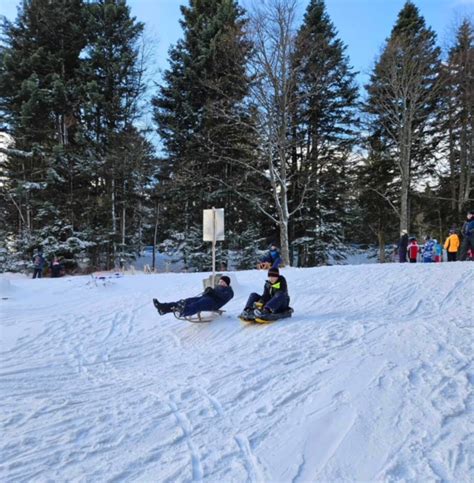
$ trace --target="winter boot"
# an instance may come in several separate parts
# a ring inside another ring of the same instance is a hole
[[[166,310],[165,304],[160,303],[157,299],[153,298],[153,303],[160,315],[164,315],[170,312],[168,311],[170,310]]]
[[[266,319],[269,315],[270,317],[272,313],[269,309],[265,308],[261,308],[263,309],[255,309],[254,312],[256,318]]]
[[[250,308],[245,308],[239,316],[241,319],[248,320],[254,320],[255,318],[254,310]]]

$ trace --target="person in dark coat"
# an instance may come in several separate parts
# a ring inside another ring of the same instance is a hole
[[[231,281],[228,276],[222,276],[215,288],[208,287],[202,295],[181,300],[176,302],[161,303],[156,299],[152,300],[160,315],[164,315],[173,312],[180,317],[188,317],[203,311],[217,311],[233,298],[234,294],[233,290],[230,286]]]
[[[404,264],[407,260],[407,251],[409,240],[407,230],[402,230],[401,232],[401,236],[398,244],[399,262]]]
[[[40,249],[32,258],[34,271],[33,274],[33,279],[37,278],[42,278],[42,275],[45,264],[45,260],[41,251]]]
[[[54,257],[50,264],[51,276],[52,278],[56,278],[61,277],[63,270],[63,266],[59,259],[56,257]]]
[[[468,252],[474,253],[474,211],[470,211],[467,215],[467,219],[463,225],[461,232],[462,236],[462,240],[459,261],[465,261],[468,257]]]
[[[254,315],[260,316],[264,314],[285,312],[289,308],[290,298],[288,292],[288,288],[286,280],[279,272],[279,268],[271,268],[268,272],[268,280],[265,282],[263,294],[254,293],[250,294],[241,316],[244,318],[250,318]]]
[[[261,259],[259,264],[259,268],[278,268],[282,261],[280,253],[276,244],[271,244],[270,248],[267,254]]]

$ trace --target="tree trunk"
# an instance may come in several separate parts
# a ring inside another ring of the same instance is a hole
[[[385,255],[385,234],[383,230],[379,229],[377,234],[379,247],[379,262],[384,264],[386,260]]]

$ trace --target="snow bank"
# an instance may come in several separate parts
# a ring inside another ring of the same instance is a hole
[[[167,274],[126,276],[106,284],[90,284],[90,276],[65,279],[14,280],[20,296],[1,302],[1,407],[0,478],[4,481],[296,481],[468,481],[472,475],[468,460],[473,447],[472,348],[472,324],[474,281],[474,263],[415,264],[343,266],[282,270],[288,280],[295,317],[266,326],[244,325],[235,319],[250,292],[262,289],[266,273],[255,271],[232,272],[236,297],[226,306],[225,316],[210,324],[191,324],[174,319],[172,315],[159,317],[151,303],[153,296],[166,301],[200,293],[205,274]]]

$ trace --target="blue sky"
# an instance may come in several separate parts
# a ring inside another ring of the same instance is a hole
[[[358,82],[364,82],[384,41],[388,37],[399,12],[406,0],[326,0],[327,9],[340,37],[347,46],[351,65],[360,73]],[[153,41],[155,66],[159,69],[165,69],[167,65],[168,50],[182,35],[179,19],[181,18],[179,6],[188,4],[188,0],[128,0],[133,15],[146,24],[147,37]],[[426,22],[437,33],[439,46],[443,47],[449,42],[450,33],[461,17],[467,15],[474,16],[474,0],[414,0]],[[18,0],[0,0],[0,15],[4,15],[11,20],[15,19]],[[309,1],[310,0],[300,0],[301,18]],[[252,0],[239,0],[242,6],[249,5]]]

